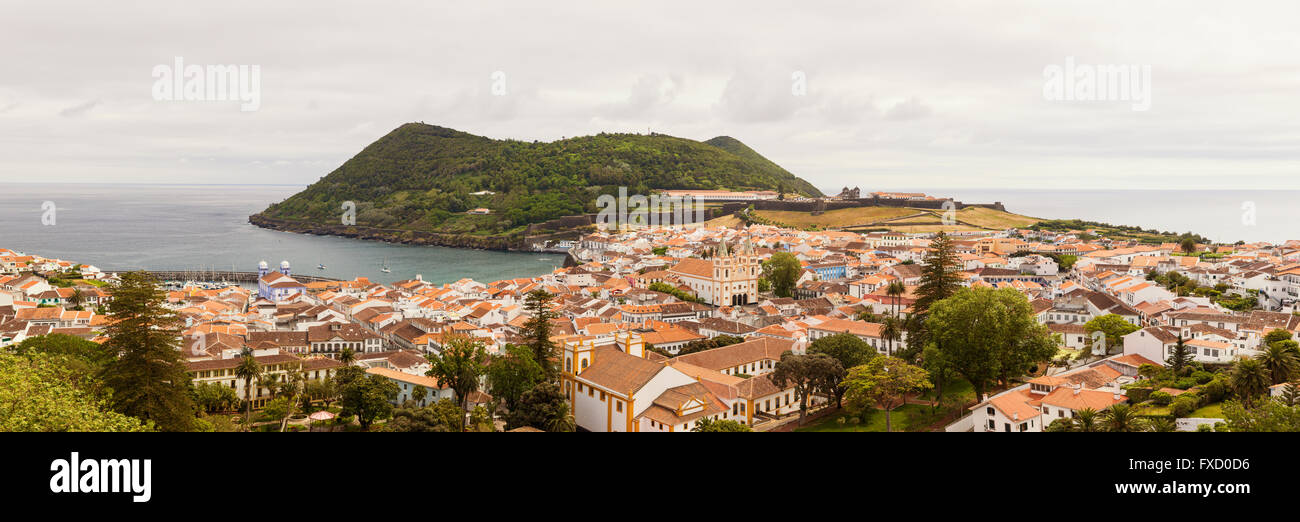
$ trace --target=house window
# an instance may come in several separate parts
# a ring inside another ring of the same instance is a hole
[[[600,395],[600,399],[602,402],[606,400],[606,396],[605,392],[601,391]]]
[[[623,405],[621,401],[616,401],[616,411],[621,413],[623,410]]]
[[[989,415],[994,415],[995,413],[994,408],[992,407],[987,407],[986,409],[986,413]]]

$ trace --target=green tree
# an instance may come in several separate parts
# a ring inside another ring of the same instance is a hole
[[[935,392],[935,398],[931,408],[933,414],[944,400],[944,388],[957,377],[957,373],[952,365],[946,358],[944,353],[932,345],[925,348],[921,356],[921,365],[928,373]]]
[[[1183,252],[1189,254],[1196,252],[1197,246],[1196,241],[1192,238],[1188,237],[1181,240],[1179,244],[1180,247]]]
[[[752,432],[752,429],[746,425],[730,419],[715,420],[710,418],[704,418],[699,420],[691,430],[693,432]]]
[[[228,410],[235,406],[240,400],[234,389],[218,383],[202,383],[195,386],[195,402],[204,412],[211,413]]]
[[[360,367],[350,366],[339,369],[336,374],[339,384],[340,394],[341,416],[355,416],[363,430],[368,430],[374,421],[390,416],[393,411],[393,402],[397,400],[401,390],[394,381],[378,375],[368,375]]]
[[[886,432],[893,430],[890,415],[892,410],[904,404],[908,395],[925,391],[933,386],[926,371],[919,367],[911,365],[896,357],[887,356],[875,358],[860,366],[856,366],[850,369],[844,381],[845,395],[851,407],[860,410],[873,407],[886,411]]]
[[[1169,417],[1157,417],[1148,421],[1146,425],[1146,430],[1153,432],[1172,432],[1176,431],[1176,421]]]
[[[53,355],[65,360],[65,364],[72,364],[90,374],[94,374],[113,360],[113,356],[100,344],[74,336],[62,334],[50,334],[28,338],[11,348],[14,352],[20,355],[28,355],[34,353],[41,353]]]
[[[507,430],[523,427],[530,427],[552,432],[571,432],[575,430],[574,420],[567,402],[558,385],[550,382],[541,382],[521,396],[518,407],[508,412],[505,418]]]
[[[936,234],[924,259],[919,284],[915,292],[917,299],[912,308],[922,314],[926,313],[932,305],[955,294],[961,287],[961,280],[958,274],[961,268],[950,238],[942,231]]]
[[[189,392],[190,380],[180,353],[180,321],[176,313],[165,307],[166,295],[149,275],[142,272],[123,273],[120,282],[111,289],[112,299],[108,306],[108,321],[103,330],[108,339],[102,348],[118,357],[105,365],[101,373],[102,381],[114,391],[111,400],[115,411],[147,421],[152,421],[162,431],[187,431],[191,429],[195,415],[195,408]]]
[[[1295,353],[1282,343],[1267,344],[1256,358],[1260,361],[1271,376],[1272,384],[1278,384],[1289,381],[1297,375],[1297,371],[1300,367],[1300,361]]]
[[[1231,400],[1223,402],[1222,409],[1227,431],[1236,432],[1300,432],[1300,406],[1288,406],[1278,401],[1263,401],[1259,404],[1252,407],[1235,400]]]
[[[1186,346],[1184,340],[1180,334],[1177,339],[1172,352],[1167,359],[1166,363],[1168,364],[1174,375],[1181,375],[1184,369],[1189,368],[1194,359],[1195,355],[1194,349]]]
[[[1273,329],[1266,334],[1263,341],[1267,346],[1277,342],[1282,341],[1293,340],[1291,332],[1284,329]]]
[[[894,317],[898,318],[901,308],[901,296],[906,293],[906,287],[901,280],[893,280],[886,286],[886,295],[892,297],[894,301]]]
[[[256,361],[250,348],[246,347],[242,351],[239,364],[235,370],[235,376],[244,381],[245,401],[245,418],[244,427],[246,431],[250,428],[253,385],[253,381],[261,376],[263,371],[261,365]]]
[[[970,382],[978,400],[983,400],[987,388],[996,381],[1008,383],[1011,378],[1023,375],[1042,363],[1050,361],[1058,349],[1047,327],[1038,323],[1026,298],[1014,289],[964,288],[949,298],[936,302],[930,310],[926,321],[931,343],[954,369]]]
[[[469,426],[468,430],[474,432],[496,432],[496,427],[494,417],[489,409],[483,405],[477,405],[471,411],[469,415]]]
[[[794,255],[788,252],[778,252],[762,263],[764,277],[771,283],[774,294],[778,297],[791,297],[797,281],[802,274],[802,265]]]
[[[1295,406],[1300,405],[1300,382],[1293,381],[1288,383],[1283,387],[1282,392],[1277,398],[1278,401],[1287,406]]]
[[[864,364],[877,355],[876,351],[868,344],[857,336],[846,332],[817,339],[809,345],[808,352],[828,355],[838,361],[841,367],[846,369]],[[832,390],[837,407],[842,407],[843,389],[840,385],[841,375],[833,375],[829,377],[835,381]]]
[[[887,353],[892,355],[895,353],[894,346],[895,340],[900,340],[903,330],[903,326],[901,321],[896,317],[885,317],[881,324],[881,335],[888,344]]]
[[[1145,428],[1144,423],[1140,417],[1133,411],[1130,405],[1122,403],[1114,404],[1102,411],[1101,416],[1106,430],[1112,432],[1130,432],[1143,431]]]
[[[422,407],[415,407],[413,403],[409,402],[402,407],[394,409],[391,420],[384,424],[383,431],[396,432],[459,432],[463,413],[458,405],[453,400],[443,399]]]
[[[1084,408],[1075,412],[1073,420],[1076,430],[1082,432],[1095,432],[1100,431],[1100,414],[1091,408]]]
[[[523,394],[545,379],[545,371],[533,358],[533,352],[529,347],[510,344],[505,347],[504,354],[493,357],[486,370],[488,385],[494,398],[503,401],[507,409],[514,409]]]
[[[526,345],[533,351],[533,360],[543,367],[546,378],[552,381],[556,380],[558,376],[558,365],[555,360],[557,348],[551,337],[552,325],[551,320],[556,317],[556,313],[549,308],[548,304],[554,296],[541,288],[528,293],[525,299],[525,310],[529,317],[521,331],[521,335],[527,340]]]
[[[797,355],[790,351],[785,351],[769,375],[769,379],[781,390],[792,386],[800,406],[800,423],[802,424],[806,417],[809,401],[814,394],[820,392],[830,395],[834,393],[834,385],[845,373],[843,366],[834,358],[823,353],[809,353],[805,355]]]
[[[1095,318],[1087,322],[1084,326],[1086,332],[1090,337],[1094,332],[1101,331],[1105,336],[1107,354],[1114,353],[1116,348],[1122,349],[1122,337],[1140,329],[1117,314],[1107,314]]]
[[[468,398],[471,393],[478,390],[481,378],[487,371],[488,356],[482,342],[466,337],[459,336],[450,338],[439,352],[426,354],[432,367],[425,374],[436,379],[439,383],[452,389],[463,411],[468,409]]]
[[[150,427],[139,419],[113,411],[110,403],[108,390],[98,382],[98,377],[83,375],[82,370],[66,366],[67,359],[59,355],[34,351],[19,355],[0,350],[0,432],[84,432],[151,431]]]
[[[1240,399],[1248,406],[1252,406],[1260,396],[1267,392],[1271,381],[1268,370],[1261,361],[1254,359],[1239,359],[1232,367],[1229,374],[1229,385],[1236,395]]]

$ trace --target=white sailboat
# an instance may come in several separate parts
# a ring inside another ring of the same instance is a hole
[[[381,272],[386,273],[391,273],[391,269],[388,266],[387,261],[387,257],[385,257],[384,260],[383,264],[381,268]]]

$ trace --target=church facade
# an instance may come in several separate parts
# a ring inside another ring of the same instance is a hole
[[[748,243],[741,244],[733,251],[729,249],[726,243],[722,242],[718,247],[716,255],[709,259],[688,258],[683,260],[668,271],[674,274],[698,297],[705,303],[717,306],[736,306],[756,303],[758,299],[758,280],[761,274],[760,261],[753,251],[752,245]]]
[[[288,260],[281,262],[279,271],[270,271],[268,263],[264,261],[260,262],[258,268],[258,295],[273,302],[286,301],[306,292],[306,287],[291,276],[291,269]]]

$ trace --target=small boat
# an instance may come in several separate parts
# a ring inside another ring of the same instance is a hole
[[[326,265],[322,264],[318,264],[318,266],[316,267],[318,270],[322,270],[326,269]]]
[[[385,258],[384,262],[381,268],[381,272],[386,273],[391,273],[391,269],[388,267],[387,262],[387,258]]]

